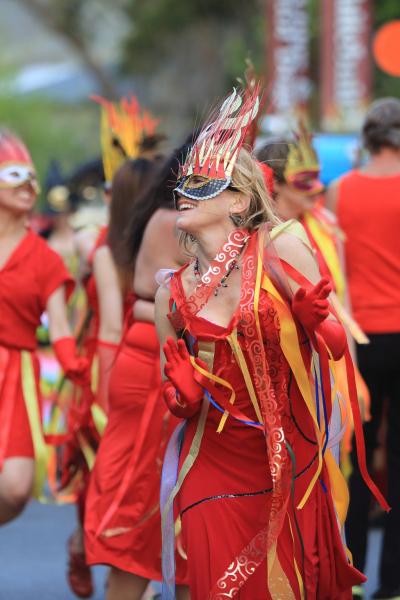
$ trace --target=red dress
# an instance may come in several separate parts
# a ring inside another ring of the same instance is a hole
[[[98,451],[91,476],[86,506],[85,531],[85,547],[88,564],[107,564],[148,579],[161,580],[161,529],[159,509],[159,493],[163,455],[169,436],[177,421],[168,411],[161,397],[161,387],[159,357],[159,345],[154,325],[149,323],[135,322],[126,335],[112,371],[110,382],[108,423]],[[185,581],[185,566],[182,559],[178,557],[178,584]]]
[[[303,510],[297,508],[317,469],[318,451],[316,436],[311,418],[281,347],[279,320],[270,295],[262,289],[258,309],[270,388],[267,401],[269,415],[267,433],[244,422],[259,422],[243,373],[233,349],[233,334],[239,345],[253,381],[258,374],[251,370],[253,348],[247,342],[251,336],[251,305],[254,294],[246,279],[255,266],[257,237],[254,233],[245,252],[243,267],[241,302],[228,327],[224,328],[192,313],[184,292],[180,271],[171,280],[171,304],[175,309],[172,320],[201,358],[207,362],[212,373],[230,384],[235,392],[234,410],[243,416],[241,421],[229,416],[221,432],[216,433],[222,414],[213,404],[209,405],[204,431],[196,460],[184,479],[175,503],[181,517],[184,548],[188,557],[189,582],[192,600],[238,598],[242,600],[301,599],[303,585],[309,600],[347,600],[352,598],[351,587],[363,581],[364,577],[348,563],[338,525],[331,493],[331,485],[325,463]],[[180,459],[180,470],[185,463],[205,408],[203,404],[202,412],[188,420]],[[215,388],[227,401],[229,396],[218,383]],[[309,366],[309,352],[304,347],[302,351]],[[253,355],[256,364],[260,353]]]
[[[41,412],[39,386],[39,363],[35,354],[36,342],[36,330],[40,322],[41,314],[45,311],[47,302],[52,293],[61,286],[66,285],[67,296],[72,292],[73,280],[67,271],[61,258],[49,247],[45,241],[29,229],[26,235],[14,251],[0,272],[0,459],[0,469],[5,458],[16,456],[34,457],[38,451],[43,451],[43,438],[41,424]],[[31,431],[32,427],[36,432],[34,440]]]

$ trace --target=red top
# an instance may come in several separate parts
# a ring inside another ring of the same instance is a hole
[[[68,296],[73,289],[73,280],[67,270],[61,258],[45,241],[29,229],[26,235],[13,252],[0,272],[0,345],[18,349],[34,350],[36,346],[36,329],[40,323],[40,317],[46,308],[47,300],[56,289],[66,283]]]
[[[345,251],[348,282],[354,317],[366,333],[375,333],[400,332],[400,236],[399,232],[400,218],[400,175],[385,177],[375,177],[354,171],[342,177],[339,187],[337,211],[339,225],[346,235]]]

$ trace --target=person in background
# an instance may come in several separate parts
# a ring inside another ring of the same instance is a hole
[[[154,184],[147,190],[144,181],[130,188],[131,208],[130,219],[125,220],[126,228],[115,229],[109,237],[110,249],[119,279],[108,283],[104,290],[109,296],[117,294],[123,283],[134,283],[134,322],[126,332],[110,376],[108,424],[102,439],[91,478],[86,506],[85,533],[85,547],[88,563],[111,565],[106,600],[140,600],[150,580],[161,580],[161,531],[159,509],[159,493],[162,461],[169,435],[176,424],[176,419],[170,415],[161,399],[161,380],[159,376],[159,350],[154,323],[154,295],[157,287],[155,275],[162,267],[178,268],[184,261],[175,234],[176,213],[173,209],[172,186],[178,161],[175,155],[156,172],[150,172]],[[185,584],[185,568],[182,557],[178,557],[178,583]],[[189,598],[186,589],[182,586],[176,594],[179,599]],[[108,305],[108,312],[114,313],[115,301]]]
[[[328,278],[332,286],[331,300],[337,313],[345,326],[353,356],[355,358],[354,340],[361,344],[368,344],[368,339],[356,321],[352,318],[345,272],[343,249],[343,234],[340,230],[335,215],[324,206],[324,187],[319,178],[320,168],[318,157],[312,145],[312,138],[303,121],[299,119],[297,131],[291,138],[273,139],[258,150],[257,156],[262,166],[267,185],[272,195],[275,210],[282,220],[296,219],[302,224],[306,236],[313,249],[321,275]],[[363,415],[368,415],[369,405],[369,391],[356,367],[357,390],[360,407]],[[335,367],[340,391],[349,404],[344,359]],[[352,429],[350,425],[346,431],[345,442],[342,446],[342,468],[347,472],[350,468],[348,456]]]
[[[89,425],[81,432],[78,424],[71,422],[69,427],[75,431],[72,440],[65,447],[63,461],[63,485],[73,478],[77,483],[78,526],[68,541],[68,583],[78,597],[90,597],[93,592],[93,581],[90,568],[86,561],[83,537],[83,526],[85,517],[87,492],[93,463],[88,463],[81,439],[88,441],[94,457],[107,422],[108,406],[108,390],[110,375],[125,328],[131,319],[133,302],[132,289],[133,274],[131,269],[118,269],[114,260],[120,253],[121,237],[133,211],[142,186],[152,168],[152,161],[139,157],[147,134],[151,134],[153,138],[146,149],[156,154],[158,144],[163,138],[155,133],[156,120],[146,111],[141,108],[135,98],[131,96],[114,103],[101,98],[95,98],[101,105],[101,117],[100,132],[103,168],[105,180],[103,198],[109,214],[109,223],[100,228],[96,239],[86,258],[88,269],[84,278],[88,307],[88,317],[83,337],[83,347],[92,367],[92,388],[96,398],[92,406]]]
[[[371,344],[356,346],[359,369],[371,393],[371,420],[364,424],[364,433],[367,451],[367,461],[371,466],[378,443],[378,435],[385,412],[387,412],[387,428],[386,441],[389,513],[384,516],[384,533],[379,572],[380,585],[372,597],[379,600],[400,598],[400,387],[400,199],[400,100],[386,97],[373,103],[368,110],[362,129],[364,147],[370,154],[365,165],[343,176],[332,184],[327,197],[327,206],[336,213],[339,225],[345,235],[345,258],[349,289],[354,316],[369,338]],[[370,502],[362,484],[357,464],[353,460],[353,471],[350,481],[351,498],[347,534],[356,567],[362,570],[365,566]],[[354,597],[362,597],[363,589],[355,589]]]
[[[35,204],[39,190],[35,169],[30,155],[23,142],[12,133],[3,129],[0,133],[0,386],[0,524],[5,524],[20,514],[31,495],[41,499],[47,469],[48,449],[44,440],[41,418],[41,402],[39,386],[39,363],[35,352],[37,344],[36,333],[42,313],[46,310],[48,315],[50,339],[57,358],[66,376],[87,392],[89,384],[88,361],[78,355],[67,317],[66,302],[73,288],[73,281],[61,259],[47,243],[29,228],[29,216]]]

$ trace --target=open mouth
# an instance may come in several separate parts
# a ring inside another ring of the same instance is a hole
[[[178,202],[178,207],[177,205],[178,211],[181,211],[188,210],[196,208],[197,204],[190,202],[189,202],[185,199],[183,199]]]

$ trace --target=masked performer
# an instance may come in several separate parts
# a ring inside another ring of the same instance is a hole
[[[108,405],[108,388],[111,371],[122,336],[123,329],[132,315],[132,271],[128,269],[117,271],[113,257],[119,255],[122,234],[135,206],[138,191],[151,168],[151,163],[144,159],[137,162],[132,162],[141,152],[141,144],[149,136],[155,137],[155,129],[158,122],[146,111],[142,110],[135,97],[123,98],[116,104],[99,97],[94,97],[101,105],[101,121],[100,132],[104,173],[105,177],[104,196],[110,215],[109,225],[101,228],[93,248],[88,257],[89,273],[85,280],[89,311],[83,342],[86,354],[92,366],[92,387],[95,394],[90,425],[86,430],[84,440],[90,442],[91,459],[87,460],[87,450],[82,443],[82,433],[78,424],[70,423],[76,434],[64,452],[64,484],[78,472],[82,476],[77,478],[77,502],[79,526],[68,542],[69,556],[68,579],[71,588],[78,597],[90,597],[93,592],[93,583],[90,569],[86,562],[83,540],[83,526],[89,477],[96,450],[107,421]]]
[[[156,176],[154,187],[139,200],[127,230],[125,252],[115,256],[116,265],[123,270],[131,272],[134,265],[135,278],[134,291],[137,298],[134,307],[135,322],[126,334],[111,375],[109,394],[109,421],[97,456],[89,490],[85,526],[87,556],[91,564],[111,564],[107,600],[132,600],[141,598],[149,580],[161,578],[161,534],[159,510],[159,493],[162,459],[169,433],[176,422],[161,400],[161,381],[159,373],[159,348],[155,330],[153,297],[156,290],[155,274],[162,266],[183,264],[183,260],[174,233],[175,213],[172,200],[172,187],[167,191],[166,186],[174,176],[171,163],[167,163]],[[184,567],[182,563],[178,570],[178,583],[184,583]]]
[[[371,393],[371,418],[364,426],[368,464],[373,465],[374,456],[379,447],[380,430],[386,414],[387,428],[386,439],[388,498],[392,511],[383,520],[384,534],[379,573],[380,585],[372,597],[378,600],[400,598],[400,573],[398,567],[400,559],[400,482],[399,478],[400,454],[400,412],[399,408],[400,388],[400,241],[398,230],[400,211],[399,197],[400,185],[400,103],[398,99],[384,98],[372,104],[367,113],[362,130],[364,146],[370,154],[368,161],[364,166],[345,175],[333,184],[328,196],[329,206],[336,212],[339,224],[346,236],[345,257],[352,306],[356,318],[367,333],[371,343],[367,346],[357,345],[358,365]],[[353,551],[354,565],[363,570],[366,560],[368,521],[370,502],[364,489],[358,467],[354,464],[350,485],[351,498],[348,523],[348,537]],[[362,597],[362,590],[358,590],[354,597]]]
[[[353,352],[353,338],[360,344],[368,344],[368,339],[350,314],[350,306],[344,271],[343,248],[343,234],[339,228],[334,214],[325,208],[323,195],[324,187],[319,178],[320,167],[317,155],[312,145],[311,136],[303,122],[299,120],[298,129],[293,139],[283,140],[272,140],[261,148],[257,154],[260,161],[274,201],[275,210],[283,220],[298,219],[304,227],[309,242],[314,252],[321,276],[329,278],[333,291],[331,299],[342,323],[346,326]],[[357,369],[355,369],[359,401],[363,415],[367,416],[369,408],[369,393],[366,385]],[[346,383],[344,358],[337,366],[340,391],[349,405],[349,399]],[[349,425],[346,434],[346,438],[342,448],[343,468],[348,472],[350,464],[348,454],[352,429]]]
[[[0,519],[1,524],[8,522],[19,514],[33,491],[36,497],[40,497],[47,467],[48,449],[43,438],[39,386],[39,365],[35,354],[36,342],[36,329],[40,322],[40,316],[46,309],[49,319],[50,339],[58,359],[66,375],[77,384],[86,386],[89,382],[87,361],[77,356],[75,341],[71,336],[66,313],[66,300],[73,287],[71,278],[64,266],[62,259],[39,237],[28,228],[28,217],[35,203],[39,189],[34,166],[28,151],[22,142],[10,132],[2,131],[0,137],[0,322]]]
[[[256,88],[251,98],[234,91],[206,123],[181,171],[177,192],[178,224],[194,257],[157,292],[156,321],[165,356],[164,397],[172,413],[187,420],[173,435],[165,458],[161,496],[163,527],[164,599],[174,598],[174,567],[172,557],[174,530],[181,523],[184,548],[187,554],[191,598],[195,600],[231,598],[266,600],[311,598],[320,600],[351,599],[351,586],[364,580],[363,575],[351,566],[342,537],[347,505],[347,488],[334,457],[342,425],[335,395],[332,391],[329,365],[345,353],[351,376],[351,362],[342,325],[336,320],[329,303],[330,283],[321,278],[309,243],[299,223],[276,224],[260,167],[242,145],[249,124],[257,112]],[[363,452],[359,455],[368,484],[379,494],[364,471]],[[353,406],[359,422],[358,402],[353,397]]]

